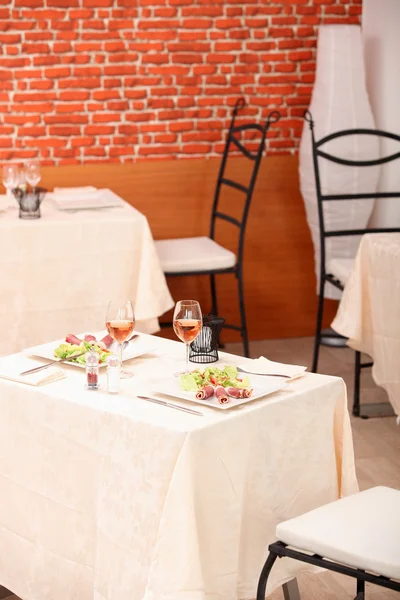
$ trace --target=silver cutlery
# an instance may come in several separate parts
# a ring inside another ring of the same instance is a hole
[[[237,367],[237,371],[240,372],[256,375],[268,376],[273,377],[278,377],[287,378],[289,379],[293,377],[293,375],[280,374],[266,373],[259,373],[251,371],[249,371],[239,367]]]
[[[203,416],[203,413],[200,412],[189,408],[185,407],[172,403],[159,399],[139,395],[138,398],[141,399],[155,403],[166,407],[178,410],[199,416]]]
[[[67,358],[58,360],[54,360],[50,362],[31,369],[23,372],[19,374],[21,376],[38,372],[47,368],[51,366],[56,365],[61,363],[70,362],[71,360],[81,356],[85,354],[86,350],[85,351],[75,355],[72,355]]]

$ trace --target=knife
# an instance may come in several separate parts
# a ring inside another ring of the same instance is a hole
[[[54,360],[44,365],[41,365],[32,369],[23,372],[19,374],[21,376],[38,372],[47,368],[51,366],[70,361],[85,354],[86,350],[85,351],[80,353],[81,354],[72,355],[67,358],[59,360]]]
[[[199,416],[203,416],[203,413],[200,412],[189,408],[185,407],[172,403],[159,399],[147,397],[148,396],[140,396],[139,394],[138,398],[158,404],[164,406],[174,409],[178,410]]]

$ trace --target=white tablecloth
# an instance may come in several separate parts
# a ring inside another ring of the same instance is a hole
[[[133,301],[138,322],[137,329],[152,333],[158,330],[158,317],[174,305],[160,266],[149,226],[145,216],[121,200],[121,207],[97,210],[90,210],[71,213],[57,210],[50,200],[45,199],[41,208],[42,216],[39,220],[27,221],[19,219],[16,200],[14,208],[0,214],[0,329],[2,333],[0,341],[0,355],[10,354],[24,348],[81,331],[94,331],[104,328],[107,304],[114,297],[124,297]]]
[[[0,379],[0,583],[27,600],[225,600],[254,598],[259,574],[278,523],[317,506],[357,491],[351,431],[346,402],[346,390],[342,379],[308,373],[274,395],[228,411],[190,404],[204,413],[203,418],[136,399],[156,374],[173,373],[183,365],[183,344],[154,338],[157,353],[132,361],[136,377],[123,381],[124,391],[118,395],[84,390],[84,372],[67,366],[68,378],[39,389]],[[297,562],[282,560],[273,568],[270,589],[290,580],[306,567]],[[240,359],[225,354],[224,365]]]
[[[349,338],[348,345],[352,348],[368,354],[374,361],[372,372],[375,382],[386,390],[397,416],[400,414],[400,234],[396,233],[364,235],[355,261],[354,269],[347,282],[338,311],[332,326],[339,333]]]

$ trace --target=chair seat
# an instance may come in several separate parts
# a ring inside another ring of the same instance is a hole
[[[158,255],[164,273],[179,273],[225,269],[234,267],[236,263],[236,255],[232,252],[224,248],[208,237],[194,237],[190,238],[185,238],[161,240],[155,242]]]
[[[376,487],[339,500],[311,511],[303,515],[279,524],[276,531],[277,539],[297,549],[317,554],[325,558],[353,567],[365,570],[394,579],[400,580],[400,491],[385,487]]]
[[[335,258],[327,261],[326,269],[326,273],[334,275],[338,279],[340,280],[343,285],[345,285],[350,275],[353,268],[355,258]]]

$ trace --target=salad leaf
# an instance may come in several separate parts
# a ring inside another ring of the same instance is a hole
[[[181,388],[186,391],[192,391],[196,392],[199,388],[199,386],[193,374],[182,374],[180,380]]]
[[[250,387],[250,381],[248,377],[238,378],[238,372],[236,367],[232,366],[227,366],[223,369],[216,367],[206,367],[203,373],[198,369],[192,371],[191,373],[182,375],[180,379],[181,388],[186,391],[196,391],[207,384],[216,385],[220,385],[224,387],[230,387],[243,388]]]
[[[83,341],[81,345],[76,345],[65,342],[59,345],[54,351],[54,355],[56,358],[63,359],[70,358],[71,361],[76,362],[80,364],[85,364],[86,362],[85,354],[76,358],[73,356],[80,353],[84,351],[88,352],[93,347],[95,351],[99,354],[99,363],[104,363],[109,355],[109,351],[106,351],[97,345],[89,342]]]
[[[54,353],[55,357],[59,358],[60,359],[64,359],[74,354],[78,354],[82,349],[80,346],[71,344],[69,343],[62,343],[55,349]]]

